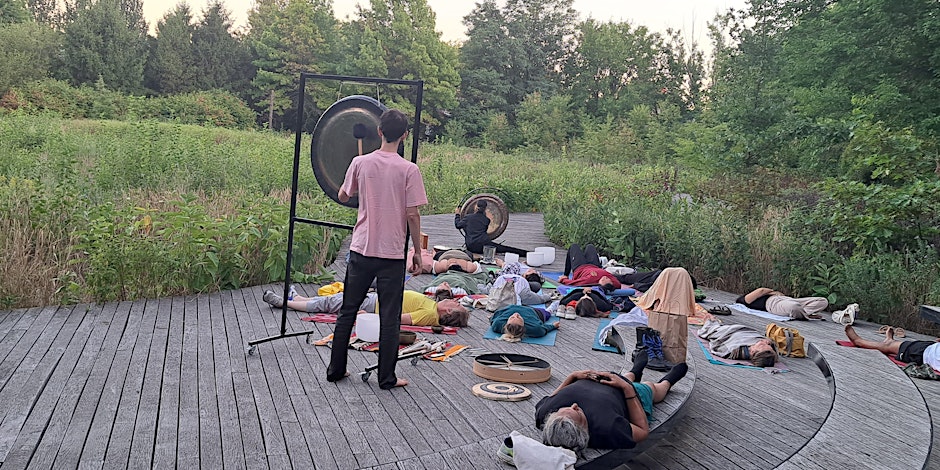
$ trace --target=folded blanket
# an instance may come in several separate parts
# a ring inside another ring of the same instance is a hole
[[[524,470],[536,469],[541,470],[560,470],[573,469],[577,459],[573,451],[559,447],[554,447],[545,445],[516,431],[512,431],[510,437],[513,443],[514,466],[519,469]]]

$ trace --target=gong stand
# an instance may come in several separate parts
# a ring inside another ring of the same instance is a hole
[[[304,117],[305,94],[307,79],[349,82],[411,86],[416,88],[415,107],[412,134],[413,139],[411,161],[416,164],[419,141],[418,129],[420,121],[423,102],[424,80],[405,80],[318,74],[302,72],[300,76],[294,149],[288,242],[286,262],[286,272],[282,295],[283,300],[281,322],[279,335],[249,341],[247,353],[253,354],[258,344],[289,337],[319,333],[315,330],[287,333],[287,302],[291,280],[293,243],[296,222],[333,228],[352,230],[354,226],[334,222],[315,220],[297,216],[296,210],[298,189],[298,180]],[[346,99],[342,99],[333,104],[323,115],[327,115],[333,107],[342,103]],[[315,168],[321,188],[326,188]],[[338,202],[334,194],[327,193],[330,197]],[[357,203],[351,202],[350,207],[357,207]],[[354,133],[361,132],[358,125]],[[378,102],[367,97],[361,97],[367,100]],[[365,130],[374,133],[374,128]],[[312,151],[316,142],[312,142]],[[406,233],[406,250],[407,242],[408,233]],[[314,140],[317,135],[314,129]]]

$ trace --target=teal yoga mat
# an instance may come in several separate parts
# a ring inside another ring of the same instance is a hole
[[[550,346],[554,346],[556,337],[558,331],[557,329],[551,331],[544,336],[533,338],[526,336],[522,338],[521,342],[530,344],[534,344]],[[488,328],[484,336],[485,339],[490,339],[497,340],[501,335]],[[546,323],[551,323],[561,320],[557,317],[552,315]]]
[[[616,312],[612,312],[610,318],[606,318],[601,320],[597,329],[594,335],[594,341],[592,347],[593,350],[616,353],[620,353],[619,352],[616,347],[603,344],[599,341],[598,336],[601,330],[609,324],[613,318],[616,318],[617,314]]]

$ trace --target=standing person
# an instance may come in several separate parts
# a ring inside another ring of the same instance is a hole
[[[487,201],[480,199],[476,203],[474,212],[469,214],[465,217],[461,217],[459,207],[455,209],[455,228],[464,230],[466,248],[471,252],[479,254],[483,252],[483,247],[487,245],[496,246],[496,253],[513,253],[525,258],[527,251],[492,242],[488,232],[491,219],[486,215]]]
[[[397,152],[398,147],[407,138],[408,119],[400,110],[390,109],[382,114],[378,131],[383,143],[379,149],[369,154],[353,158],[338,194],[338,199],[344,203],[357,194],[359,198],[357,221],[353,230],[345,279],[344,297],[334,332],[334,341],[326,379],[334,383],[347,376],[347,347],[357,312],[371,284],[375,279],[380,305],[380,330],[378,380],[381,389],[388,389],[408,385],[408,380],[396,378],[395,370],[398,354],[399,333],[404,290],[406,230],[410,231],[413,246],[420,247],[420,216],[418,208],[428,202],[421,173],[415,164],[401,157]],[[412,260],[412,271],[418,275],[421,269],[421,254],[416,250]]]

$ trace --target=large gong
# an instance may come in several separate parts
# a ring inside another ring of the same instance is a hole
[[[494,194],[486,193],[472,195],[465,201],[460,210],[461,218],[475,211],[477,201],[484,200],[487,202],[486,214],[490,221],[487,232],[491,241],[500,235],[506,230],[509,220],[509,215],[508,208],[504,201]]]
[[[358,198],[354,197],[345,203],[338,200],[338,192],[343,183],[346,171],[354,157],[372,152],[381,146],[381,140],[377,131],[382,114],[387,108],[374,98],[360,95],[353,95],[341,99],[332,104],[320,117],[313,132],[311,147],[311,164],[318,183],[325,194],[335,201],[349,207],[358,207]]]

